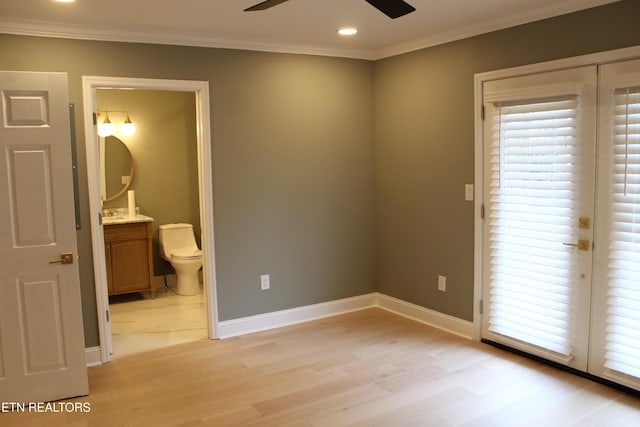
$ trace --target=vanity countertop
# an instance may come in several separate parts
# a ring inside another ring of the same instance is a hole
[[[148,216],[140,214],[137,214],[133,216],[126,215],[108,216],[103,216],[103,225],[117,224],[121,224],[141,222],[152,222],[154,219]]]

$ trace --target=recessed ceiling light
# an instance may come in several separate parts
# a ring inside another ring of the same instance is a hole
[[[350,27],[346,27],[338,30],[338,34],[346,36],[354,35],[357,34],[358,30],[356,28]]]

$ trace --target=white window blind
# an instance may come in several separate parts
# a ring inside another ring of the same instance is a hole
[[[640,378],[640,87],[614,90],[614,100],[613,137],[608,168],[610,168],[610,203],[601,207],[610,210],[604,215],[610,219],[609,230],[607,277],[608,285],[606,315],[605,367],[619,373]]]
[[[489,332],[519,341],[543,350],[546,355],[567,363],[571,358],[574,342],[574,310],[572,302],[575,292],[576,274],[575,249],[563,243],[577,241],[575,226],[577,219],[574,214],[577,201],[579,157],[579,97],[574,95],[510,102],[494,102],[491,111],[491,129],[489,201],[487,212],[489,248]]]

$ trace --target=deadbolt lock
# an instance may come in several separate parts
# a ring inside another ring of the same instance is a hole
[[[71,253],[62,253],[59,260],[49,261],[49,264],[54,264],[58,263],[63,264],[73,264],[73,254]]]
[[[581,229],[589,229],[590,227],[590,218],[582,217],[580,217],[578,222],[580,230]]]

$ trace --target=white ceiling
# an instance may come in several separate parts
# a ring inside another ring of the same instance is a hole
[[[301,53],[371,59],[378,59],[499,29],[613,2],[617,0],[406,0],[418,10],[395,20],[390,19],[363,0],[292,0],[264,11],[248,12],[242,10],[262,0],[77,0],[73,3],[57,3],[52,0],[0,0],[0,33],[101,40],[141,42]],[[360,30],[357,35],[350,38],[336,35],[336,30],[343,26],[355,26]]]

